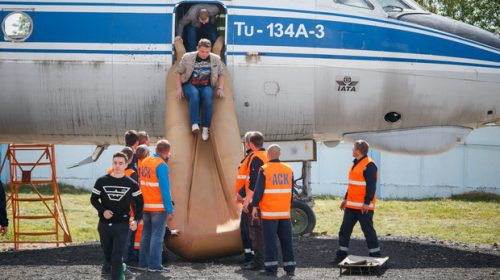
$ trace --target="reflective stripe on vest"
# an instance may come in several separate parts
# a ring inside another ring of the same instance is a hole
[[[348,187],[346,203],[346,208],[355,209],[361,209],[364,203],[364,199],[366,194],[366,183],[363,173],[369,163],[375,164],[371,158],[365,157],[355,166],[350,168],[348,182]],[[375,208],[376,197],[375,194],[373,199],[370,203],[368,209],[373,211]],[[377,178],[378,180],[378,173]]]
[[[265,176],[265,180],[264,193],[259,204],[261,212],[261,219],[290,219],[290,213],[292,194],[292,183],[293,172],[291,167],[281,162],[269,162],[261,167]]]
[[[160,164],[164,164],[164,160],[158,157],[151,156],[144,159],[141,164],[141,171],[139,175],[140,179],[140,187],[143,195],[144,203],[144,211],[148,212],[159,211],[165,211],[163,202],[159,186],[159,182],[156,173],[156,169]]]
[[[250,171],[251,173],[250,167],[252,160],[256,157],[260,159],[263,163],[264,166],[268,161],[267,154],[268,153],[264,150],[258,150],[260,151],[256,151],[250,154],[251,155],[249,160],[248,169],[248,175],[250,175]],[[248,194],[249,190],[250,176],[249,176],[247,180],[247,182],[245,185],[245,193]]]
[[[247,185],[248,183],[250,170],[249,166],[249,162],[252,158],[252,154],[250,153],[245,156],[245,157],[241,162],[238,168],[238,172],[237,174],[235,187],[234,194],[236,196],[241,188]]]

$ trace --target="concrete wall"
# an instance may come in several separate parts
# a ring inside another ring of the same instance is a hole
[[[378,196],[386,198],[407,198],[446,197],[454,194],[472,191],[483,191],[500,194],[500,127],[478,129],[471,133],[464,143],[446,153],[433,156],[407,156],[375,151],[371,151],[370,155],[377,163],[379,170]],[[311,177],[313,195],[344,195],[347,187],[347,177],[348,169],[352,160],[351,145],[342,143],[334,148],[328,148],[324,145],[318,144],[317,162],[312,162],[312,172]],[[86,165],[72,169],[66,169],[68,165],[73,164],[91,155],[95,146],[57,145],[56,149],[57,163],[57,177],[60,183],[66,183],[87,189],[91,189],[96,179],[103,174],[107,168],[111,166],[111,155],[122,147],[112,146],[107,149],[96,163]],[[293,163],[296,177],[301,175],[301,164]],[[8,181],[8,173],[2,171],[1,178],[3,182]],[[3,159],[7,146],[1,144],[0,151]]]

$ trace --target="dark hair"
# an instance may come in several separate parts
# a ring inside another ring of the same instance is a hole
[[[131,147],[135,145],[139,140],[139,137],[137,131],[133,130],[128,130],[125,134],[125,145],[129,147]]]
[[[126,155],[128,159],[131,159],[133,157],[134,153],[132,149],[133,148],[128,147],[124,147],[121,151],[122,153]]]
[[[121,157],[125,159],[125,162],[128,162],[128,158],[126,154],[120,151],[117,152],[113,154],[113,159],[119,157]]]
[[[209,42],[211,41],[205,38],[203,38],[198,42],[197,47],[202,47],[211,48],[212,46],[211,42]]]
[[[369,150],[369,144],[364,140],[358,140],[354,142],[354,145],[355,149],[362,153],[363,155],[367,155]]]
[[[264,137],[262,133],[257,131],[254,131],[252,135],[250,136],[249,141],[250,143],[254,144],[255,147],[259,148],[263,147],[264,143]]]
[[[144,144],[145,144],[148,139],[149,141],[149,136],[147,132],[145,131],[139,131],[138,133],[138,137],[139,145]]]
[[[162,139],[158,141],[156,145],[156,151],[158,154],[165,153],[170,151],[170,145],[169,141],[165,139]]]

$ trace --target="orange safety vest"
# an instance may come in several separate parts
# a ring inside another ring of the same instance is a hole
[[[269,220],[272,219],[289,219],[290,217],[291,202],[292,196],[292,187],[293,183],[292,181],[293,173],[292,169],[289,165],[279,162],[269,162],[261,167],[265,176],[265,186],[263,195],[259,205],[261,213],[261,218]]]
[[[237,195],[240,189],[248,184],[249,177],[250,171],[250,162],[252,158],[252,153],[248,153],[245,157],[241,162],[238,168],[238,172],[237,174],[234,195]]]
[[[268,162],[267,153],[265,150],[259,150],[252,153],[251,152],[251,156],[249,160],[248,173],[250,177],[250,167],[250,166],[253,159],[254,158],[256,157],[262,160],[263,164],[265,164]],[[245,192],[248,196],[249,192],[249,183],[250,178],[249,179],[248,177],[247,182],[245,185]]]
[[[375,165],[375,162],[370,157],[364,157],[353,169],[352,167],[354,163],[351,164],[348,180],[348,187],[346,203],[345,207],[353,209],[362,209],[362,205],[364,204],[364,200],[366,193],[366,182],[363,173],[369,163],[373,162]],[[368,209],[374,211],[375,207],[376,196],[374,195],[373,199],[370,203]],[[377,173],[377,181],[378,179],[378,171]]]
[[[142,193],[144,201],[144,211],[147,212],[161,211],[165,211],[165,210],[160,190],[159,182],[158,178],[156,174],[156,170],[159,165],[165,163],[164,160],[158,157],[153,157],[151,156],[146,158],[142,162],[141,167],[141,171],[139,175],[140,186]]]
[[[136,172],[131,168],[129,168],[124,171],[124,172],[126,176],[131,177],[134,172]],[[106,172],[108,173],[106,174],[111,174],[113,170],[111,169],[113,168],[108,168]]]

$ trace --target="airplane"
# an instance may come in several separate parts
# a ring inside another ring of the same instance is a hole
[[[0,143],[94,144],[101,147],[122,142],[123,132],[131,128],[139,128],[157,137],[165,136],[168,111],[168,85],[165,81],[179,55],[179,49],[174,48],[175,26],[192,4],[203,3],[219,5],[221,12],[219,25],[225,46],[221,54],[231,77],[234,108],[240,137],[245,131],[260,130],[266,137],[266,141],[315,140],[333,147],[342,140],[351,141],[364,138],[376,149],[406,154],[434,154],[447,151],[465,138],[475,128],[500,124],[500,37],[484,30],[428,12],[412,0],[300,0],[280,1],[258,0],[192,1],[157,0],[68,0],[48,1],[0,0],[3,36],[0,40]]]

